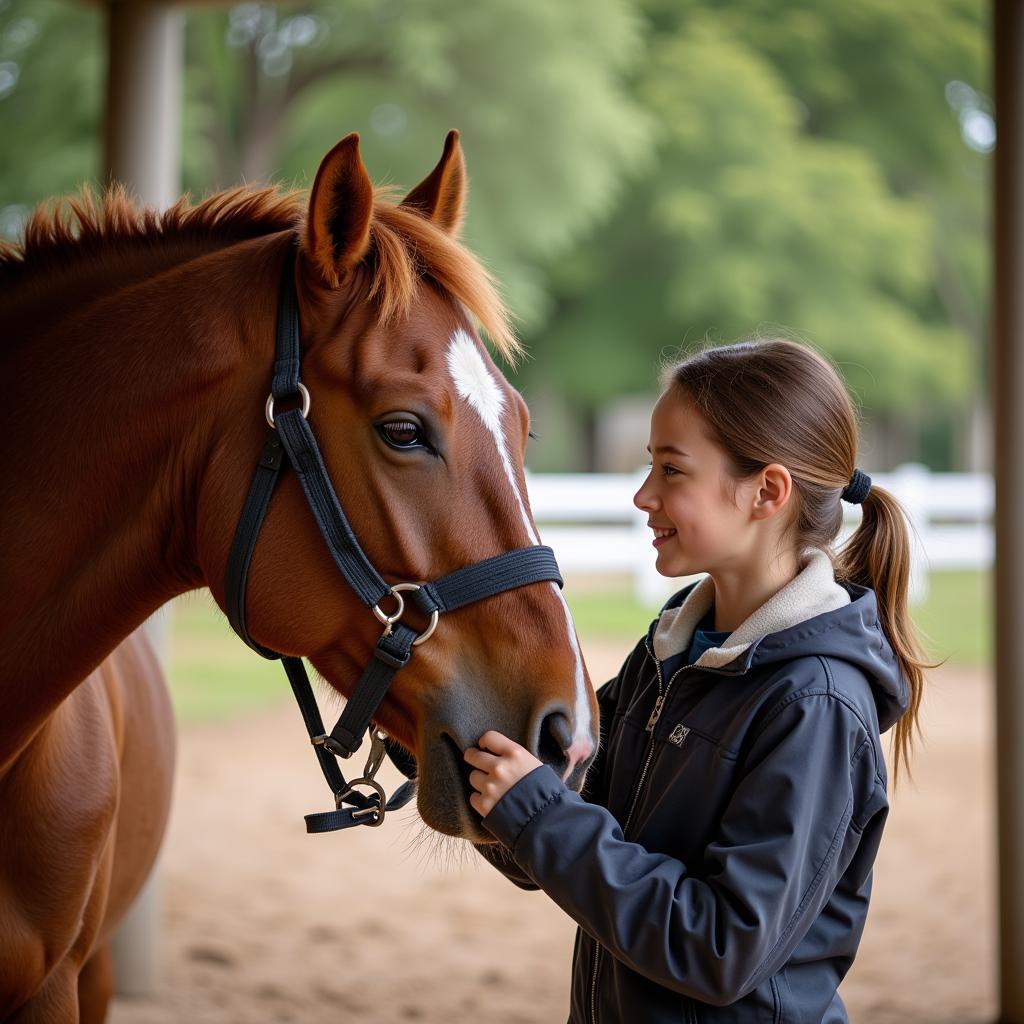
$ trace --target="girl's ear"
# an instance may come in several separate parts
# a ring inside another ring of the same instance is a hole
[[[462,224],[467,186],[465,164],[458,130],[451,130],[447,135],[440,160],[432,172],[406,196],[401,205],[416,209],[449,234],[457,235]]]
[[[754,517],[758,519],[767,518],[783,509],[790,499],[793,488],[791,475],[786,467],[776,462],[764,467],[761,471],[761,482],[757,490]]]
[[[305,248],[329,287],[337,288],[345,275],[359,264],[370,247],[370,227],[373,211],[373,188],[358,149],[359,133],[351,133],[341,140],[323,159],[311,190],[306,229]]]

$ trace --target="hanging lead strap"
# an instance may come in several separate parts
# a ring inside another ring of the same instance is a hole
[[[372,730],[371,754],[362,777],[350,783],[345,780],[335,757],[323,744],[324,726],[302,659],[283,657],[282,661],[323,774],[335,797],[336,811],[305,816],[308,832],[327,832],[362,824],[379,825],[383,820],[385,812],[405,806],[415,795],[416,786],[414,781],[405,782],[385,803],[383,789],[373,780],[384,754],[388,753],[410,780],[415,771],[415,760],[408,755],[396,757],[395,752],[402,750],[377,729]],[[365,784],[373,786],[373,793],[368,797],[356,787]],[[349,808],[342,807],[344,803],[352,804]]]
[[[375,826],[382,824],[386,812],[405,806],[415,793],[415,782],[405,782],[386,803],[383,789],[374,778],[387,752],[385,735],[377,729],[372,729],[370,753],[362,776],[354,780],[342,791],[335,796],[338,810],[304,815],[308,833],[321,833],[364,824]],[[363,807],[342,808],[344,802],[357,803],[353,798],[358,796],[366,803]],[[370,788],[371,792],[367,797],[360,793],[358,787]]]

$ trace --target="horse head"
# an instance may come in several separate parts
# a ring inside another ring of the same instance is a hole
[[[437,167],[398,205],[376,194],[360,156],[356,134],[344,138],[325,156],[312,186],[305,223],[298,228],[295,282],[302,342],[302,380],[310,395],[308,419],[351,527],[372,564],[388,583],[423,583],[504,552],[540,543],[527,500],[523,461],[530,426],[527,405],[496,366],[475,328],[479,321],[506,356],[518,350],[487,274],[457,239],[466,196],[466,175],[458,135],[451,132]],[[597,746],[597,708],[569,611],[556,583],[542,582],[519,587],[443,614],[433,633],[396,677],[375,717],[377,724],[418,758],[418,805],[423,821],[442,833],[484,841],[491,839],[469,804],[468,770],[461,754],[488,729],[498,729],[520,742],[578,789]],[[380,634],[381,625],[352,591],[330,558],[295,475],[284,473],[253,556],[247,599],[248,628],[253,640],[278,652],[305,655],[330,686],[348,697]],[[253,427],[244,428],[233,442],[258,452]],[[224,531],[210,528],[206,547],[223,545]],[[237,450],[219,453],[220,460],[245,461]],[[206,520],[224,522],[208,499]],[[241,506],[242,492],[220,501]],[[258,369],[265,389],[268,364]]]

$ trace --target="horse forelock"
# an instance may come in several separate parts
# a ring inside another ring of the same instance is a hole
[[[431,280],[440,290],[455,299],[470,312],[503,357],[513,364],[523,351],[511,325],[511,317],[490,274],[469,250],[417,210],[392,202],[391,190],[377,189],[375,193],[374,213],[370,228],[371,248],[363,262],[363,271],[369,275],[368,296],[378,303],[383,323],[409,315],[419,279]]]
[[[306,192],[273,186],[258,188],[241,186],[221,191],[191,206],[187,193],[165,211],[137,204],[121,185],[114,185],[99,197],[86,185],[76,194],[40,204],[28,218],[22,243],[0,242],[0,289],[17,285],[30,275],[64,267],[134,245],[181,242],[208,243],[211,250],[287,230],[303,230],[308,200]],[[369,249],[356,272],[364,279],[367,298],[376,304],[382,324],[389,323],[409,315],[420,279],[427,279],[470,311],[496,348],[511,363],[523,352],[512,328],[508,312],[489,273],[470,251],[414,209],[395,204],[388,189],[376,190]]]

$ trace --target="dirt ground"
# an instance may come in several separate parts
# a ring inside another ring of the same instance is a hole
[[[522,893],[462,845],[438,843],[407,807],[382,826],[316,837],[305,835],[301,814],[326,808],[326,792],[295,707],[285,703],[224,725],[192,727],[181,734],[176,803],[162,861],[162,976],[155,999],[117,999],[111,1024],[261,1024],[265,1022],[469,1022],[484,1019],[504,1024],[542,1024],[566,1020],[573,924],[540,893]],[[926,738],[915,762],[915,781],[897,793],[876,867],[872,907],[858,959],[841,989],[855,1024],[981,1024],[995,1017],[992,683],[988,672],[945,669],[933,673],[922,719]],[[586,648],[594,678],[605,679],[617,669],[621,650]]]

